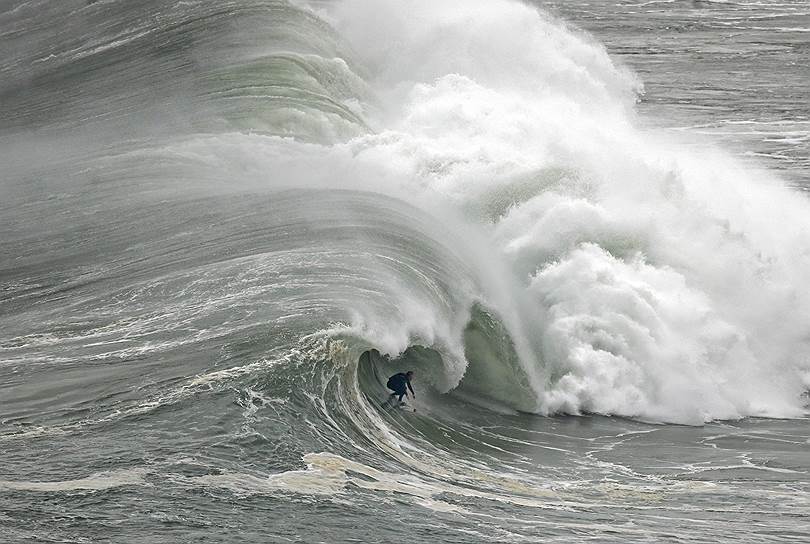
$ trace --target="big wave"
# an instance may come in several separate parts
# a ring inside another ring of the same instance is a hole
[[[154,189],[161,198],[167,189],[186,195],[292,191],[322,206],[301,206],[300,214],[344,206],[348,194],[371,194],[377,208],[362,206],[368,234],[353,240],[324,293],[330,310],[300,332],[348,336],[395,358],[418,345],[436,352],[428,378],[440,392],[467,391],[511,408],[544,414],[589,412],[685,423],[751,416],[794,417],[805,413],[800,394],[810,385],[809,296],[803,284],[810,270],[810,216],[807,202],[769,175],[748,170],[720,149],[697,150],[658,131],[640,128],[633,106],[643,86],[589,37],[528,5],[511,1],[349,0],[331,3],[248,2],[229,14],[200,6],[165,9],[154,3],[155,17],[106,27],[101,37],[73,36],[51,47],[39,43],[24,80],[45,82],[24,99],[5,83],[6,134],[14,134],[14,154],[25,148],[27,129],[50,127],[80,172],[94,171],[96,181],[126,175],[120,186],[158,179],[171,186]],[[13,172],[29,172],[31,152],[10,161]],[[101,3],[78,10],[91,19],[109,7]],[[386,251],[375,251],[373,229],[382,227]],[[328,248],[304,241],[297,248],[314,252],[329,256]],[[136,77],[125,83],[116,78],[122,61]],[[76,84],[83,92],[66,93],[67,107],[51,98]],[[303,224],[331,225],[312,214],[296,219]],[[149,84],[165,71],[174,75],[156,88]],[[357,222],[357,211],[340,217],[343,226]],[[82,126],[86,142],[74,142],[77,126]],[[55,169],[67,160],[61,155],[49,158]],[[75,73],[79,79],[55,79],[56,74]],[[236,42],[229,28],[243,26]]]
[[[659,132],[639,129],[632,106],[640,86],[632,74],[612,61],[597,43],[525,5],[511,2],[383,2],[343,2],[331,14],[333,24],[371,72],[367,79],[383,105],[368,118],[378,132],[348,141],[354,163],[373,170],[374,183],[431,199],[437,195],[475,225],[471,245],[485,248],[473,263],[481,278],[481,299],[502,319],[535,395],[537,412],[592,412],[688,423],[748,416],[797,416],[803,413],[801,393],[808,385],[806,320],[810,302],[802,284],[810,263],[807,202],[764,173],[749,171],[719,149],[700,152]]]

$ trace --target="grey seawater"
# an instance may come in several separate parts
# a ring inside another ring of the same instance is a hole
[[[638,108],[641,113],[652,118],[651,123],[688,136],[699,146],[719,143],[746,159],[749,166],[778,170],[786,181],[805,191],[810,179],[810,110],[806,100],[810,78],[810,5],[802,0],[750,2],[718,1],[624,1],[558,2],[551,0],[537,3],[566,20],[588,31],[606,45],[611,54],[633,68],[646,87]]]
[[[2,7],[0,42],[13,52],[2,63],[0,145],[3,161],[0,255],[0,536],[5,542],[427,542],[802,542],[810,529],[810,426],[807,420],[747,419],[687,427],[595,415],[540,417],[481,401],[488,371],[473,366],[459,387],[447,395],[432,387],[439,352],[414,346],[396,360],[378,355],[374,342],[337,327],[360,305],[395,319],[394,295],[405,290],[417,301],[433,301],[448,321],[465,314],[476,275],[467,265],[465,244],[421,209],[369,192],[234,183],[252,164],[224,161],[210,149],[231,146],[239,131],[291,135],[307,141],[342,140],[364,131],[363,121],[333,97],[363,94],[363,85],[322,64],[319,71],[292,52],[327,57],[345,54],[323,21],[284,2],[151,2],[13,2]],[[591,33],[640,74],[647,88],[639,115],[703,139],[708,131],[741,153],[766,157],[759,166],[784,169],[785,178],[799,186],[810,186],[807,168],[807,11],[803,3],[621,3],[568,2],[543,4]],[[386,373],[406,368],[417,369],[415,411],[382,408]],[[504,340],[485,309],[473,307],[467,334],[493,346]],[[294,112],[323,112],[339,130],[327,133],[299,124]]]

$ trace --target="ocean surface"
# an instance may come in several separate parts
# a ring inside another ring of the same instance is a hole
[[[4,0],[0,10],[0,541],[12,543],[616,542],[804,542],[810,533],[810,159],[810,6],[807,1],[623,1],[197,0]],[[386,406],[388,375],[414,369],[416,398],[401,407]]]

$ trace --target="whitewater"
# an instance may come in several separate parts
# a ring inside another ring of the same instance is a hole
[[[562,2],[381,0],[79,1],[12,0],[0,6],[0,449],[0,537],[7,542],[385,542],[403,539],[448,542],[801,542],[810,528],[810,296],[805,283],[810,274],[810,134],[809,9],[805,2]],[[414,369],[417,397],[407,411],[382,407],[388,375]]]

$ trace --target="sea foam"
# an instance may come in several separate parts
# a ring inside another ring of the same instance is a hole
[[[700,153],[660,131],[638,129],[632,104],[642,88],[630,71],[613,61],[599,43],[528,6],[514,2],[347,1],[329,15],[371,72],[369,82],[382,103],[368,115],[377,132],[348,142],[356,162],[369,170],[386,170],[384,182],[417,195],[439,196],[449,205],[465,211],[469,221],[483,226],[484,240],[471,239],[471,245],[485,244],[491,257],[476,266],[509,270],[509,300],[497,296],[488,301],[503,315],[519,315],[520,331],[512,318],[511,333],[534,384],[538,411],[579,413],[585,411],[690,423],[752,415],[793,416],[802,414],[800,394],[807,385],[809,298],[803,285],[810,268],[810,208],[802,197],[784,188],[775,177],[748,171],[725,152],[710,148]]]

